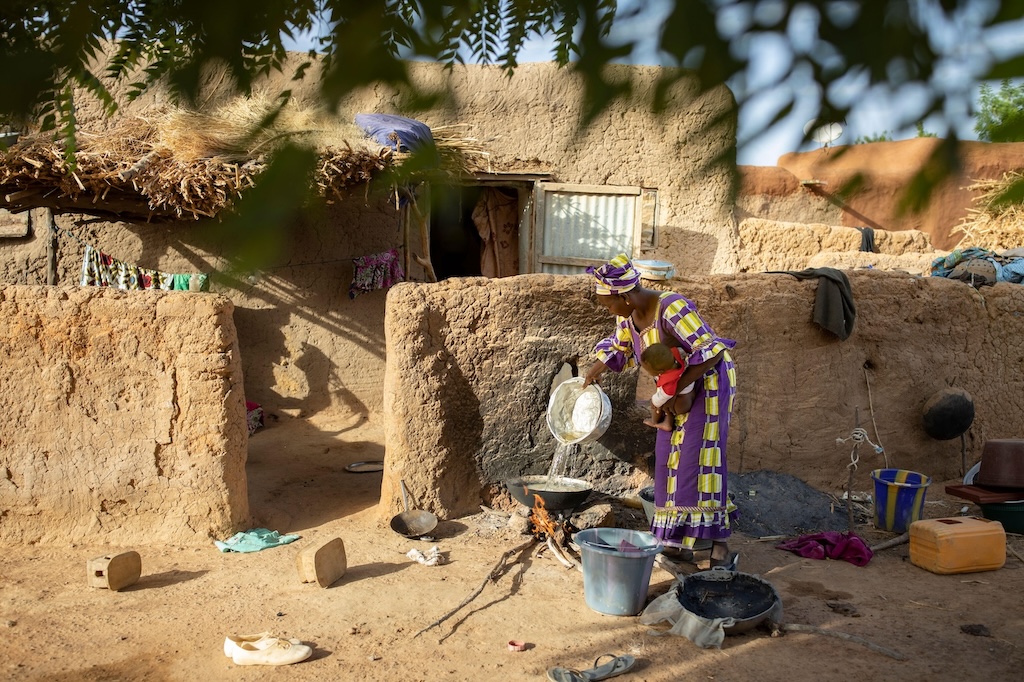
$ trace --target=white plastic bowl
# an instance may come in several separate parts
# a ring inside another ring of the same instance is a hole
[[[558,441],[564,444],[577,444],[595,441],[603,435],[610,424],[612,411],[610,400],[596,383],[583,388],[584,378],[571,378],[558,385],[550,397],[547,413],[547,423],[551,432]]]
[[[642,278],[652,280],[666,280],[674,276],[674,266],[670,262],[658,260],[633,260],[633,265]]]

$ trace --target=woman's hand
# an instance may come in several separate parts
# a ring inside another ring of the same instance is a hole
[[[593,383],[599,383],[601,375],[608,369],[606,364],[600,361],[596,361],[587,372],[584,378],[584,387],[586,387]]]
[[[662,410],[670,415],[674,418],[676,415],[685,413],[689,411],[688,409],[679,410],[677,406],[681,407],[681,406],[686,405],[688,401],[680,399],[686,396],[676,395],[671,398],[662,406]]]

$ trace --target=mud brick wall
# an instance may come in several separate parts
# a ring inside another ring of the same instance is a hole
[[[197,543],[238,530],[249,520],[245,466],[247,439],[241,369],[231,302],[223,296],[182,292],[123,292],[92,287],[0,286],[0,526],[0,543],[52,543],[70,542],[124,544],[160,542]]]
[[[837,443],[838,438],[850,438],[857,418],[871,440],[884,446],[890,465],[931,475],[936,484],[961,476],[960,438],[938,442],[923,431],[922,408],[935,393],[952,386],[966,390],[974,398],[976,417],[967,437],[968,463],[979,460],[985,439],[1024,438],[1024,286],[1004,283],[978,290],[958,281],[873,270],[849,271],[857,316],[853,334],[844,342],[812,322],[818,280],[799,280],[786,274],[693,275],[666,283],[694,301],[718,334],[737,340],[738,395],[729,437],[729,466],[734,473],[767,469],[792,474],[821,489],[839,492],[845,487],[853,442]],[[473,512],[503,490],[503,481],[518,475],[547,473],[557,446],[544,421],[552,378],[564,362],[586,372],[595,342],[611,332],[613,320],[593,299],[590,277],[528,275],[500,280],[468,279],[432,284],[400,284],[389,293],[387,318],[386,450],[381,509],[383,518],[402,510],[398,481],[403,477],[423,508],[447,519]],[[598,442],[586,445],[569,475],[591,481],[597,490],[620,495],[646,485],[654,435],[636,409],[638,372],[631,370],[602,380],[614,407],[611,427]],[[854,490],[873,491],[870,470],[885,467],[885,457],[865,443],[860,446]]]

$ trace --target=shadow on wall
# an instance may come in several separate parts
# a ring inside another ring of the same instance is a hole
[[[481,414],[481,404],[474,385],[466,376],[455,357],[445,352],[445,367],[440,377],[442,394],[448,398],[439,404],[442,427],[441,435],[443,447],[455,452],[480,453],[483,446],[484,423]],[[481,487],[475,459],[458,468],[449,466],[455,462],[449,461],[443,475],[437,478],[439,487],[461,489]],[[459,341],[456,334],[446,320],[441,328],[440,336],[448,343]],[[440,491],[442,500],[453,493]]]
[[[265,403],[273,409],[295,411],[294,416],[309,417],[333,408],[342,408],[365,419],[369,410],[345,384],[335,362],[317,346],[304,341],[295,342],[296,349],[291,348],[283,330],[288,326],[290,315],[289,310],[235,308],[234,316],[244,360],[247,350],[262,362],[246,362],[245,381],[251,400]]]
[[[384,361],[384,345],[382,337],[385,292],[372,292],[350,300],[347,291],[353,275],[352,257],[359,251],[372,252],[391,247],[394,236],[390,230],[375,231],[364,240],[362,232],[350,232],[345,239],[337,239],[336,224],[360,224],[368,218],[358,213],[358,207],[332,208],[324,221],[300,221],[289,229],[288,247],[274,257],[274,263],[261,272],[231,274],[229,255],[238,251],[206,220],[193,226],[119,224],[116,229],[85,236],[98,244],[115,243],[118,228],[134,233],[131,249],[142,247],[138,262],[148,264],[176,262],[175,270],[212,273],[212,286],[232,299],[248,399],[259,402],[269,409],[300,409],[304,417],[329,408],[365,414],[369,411],[353,383],[363,382],[363,400],[369,379],[355,367],[340,366],[355,353]],[[301,396],[287,386],[276,383],[283,369],[286,384],[309,387]]]

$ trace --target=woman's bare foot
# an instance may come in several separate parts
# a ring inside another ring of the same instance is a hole
[[[736,570],[736,565],[738,558],[738,553],[729,551],[728,543],[724,542],[714,542],[712,548],[710,562],[710,568],[720,567],[726,567],[732,570]]]

